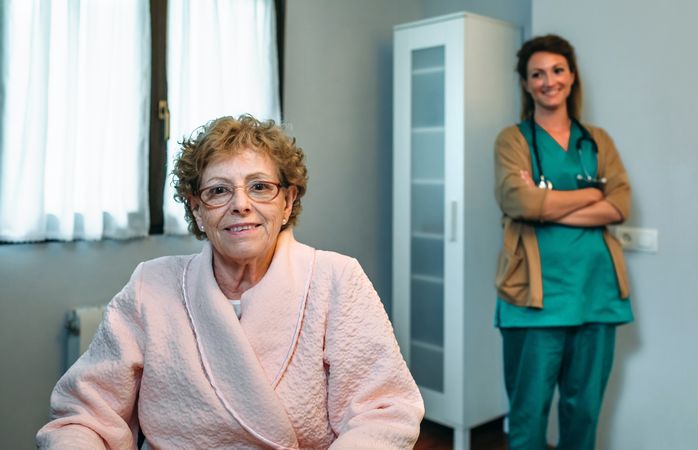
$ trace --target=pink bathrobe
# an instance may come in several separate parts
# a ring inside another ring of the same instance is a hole
[[[423,413],[423,401],[399,351],[392,329],[378,296],[356,260],[336,253],[316,250],[295,241],[290,230],[281,232],[271,267],[260,282],[242,295],[240,320],[214,280],[211,248],[207,242],[199,255],[164,257],[140,264],[123,290],[112,299],[90,348],[59,381],[51,397],[51,421],[38,432],[37,443],[40,448],[134,449],[139,425],[150,448],[175,449],[311,449],[409,449],[416,442]]]

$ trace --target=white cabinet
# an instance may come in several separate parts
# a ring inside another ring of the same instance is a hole
[[[468,13],[459,13],[395,27],[394,74],[393,323],[401,348],[425,400],[427,418],[454,428],[455,449],[468,449],[470,428],[505,414],[507,406],[501,360],[501,339],[493,324],[495,298],[494,279],[497,254],[501,244],[500,214],[493,195],[493,144],[499,130],[517,121],[519,95],[514,67],[515,55],[521,41],[521,31],[510,24]]]

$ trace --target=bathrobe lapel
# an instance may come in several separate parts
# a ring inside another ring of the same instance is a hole
[[[203,367],[209,382],[227,411],[250,433],[268,445],[283,449],[297,449],[298,444],[294,430],[282,404],[273,388],[280,380],[296,345],[306,298],[314,252],[311,248],[295,242],[289,230],[280,235],[273,261],[264,279],[243,297],[243,315],[244,326],[239,322],[232,308],[216,283],[212,267],[212,251],[209,244],[205,245],[203,251],[191,260],[183,276],[182,286],[186,306],[197,341],[197,345]],[[300,249],[299,256],[291,254]],[[260,305],[252,306],[257,301]]]
[[[266,373],[271,384],[275,388],[282,378],[291,358],[301,331],[302,320],[305,309],[314,260],[315,252],[312,248],[297,242],[289,229],[280,234],[272,263],[261,281],[242,295],[241,307],[242,309],[241,324],[249,342]]]

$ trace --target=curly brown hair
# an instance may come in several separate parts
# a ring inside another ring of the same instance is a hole
[[[245,113],[237,118],[227,116],[215,119],[196,129],[189,138],[185,138],[180,142],[181,148],[174,162],[173,175],[174,196],[175,200],[184,204],[189,231],[198,239],[203,240],[207,235],[198,228],[188,199],[199,194],[201,178],[206,167],[213,159],[221,155],[233,155],[244,149],[250,148],[270,156],[278,167],[280,183],[283,187],[296,186],[297,193],[289,219],[282,229],[296,224],[302,208],[301,199],[306,192],[308,179],[303,149],[296,145],[296,139],[288,135],[283,128],[271,120],[262,122]]]
[[[567,105],[568,115],[574,119],[580,120],[582,105],[582,83],[578,71],[575,51],[573,46],[565,39],[555,34],[549,34],[547,35],[535,37],[525,42],[517,53],[517,61],[516,70],[520,78],[521,97],[522,99],[520,116],[521,120],[526,120],[533,117],[535,106],[532,96],[526,90],[524,86],[528,75],[528,64],[529,60],[534,53],[541,52],[546,52],[560,55],[566,58],[570,70],[575,76],[574,82],[571,88],[571,92],[567,99]]]

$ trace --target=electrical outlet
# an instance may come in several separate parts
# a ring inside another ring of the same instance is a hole
[[[657,253],[658,249],[658,232],[656,229],[642,228],[636,228],[624,226],[617,226],[613,228],[613,233],[620,242],[624,249],[630,251],[638,251],[652,253]]]

